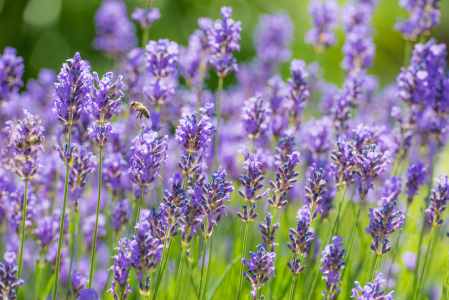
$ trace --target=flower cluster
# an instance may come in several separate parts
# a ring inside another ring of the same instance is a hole
[[[311,168],[312,172],[312,178],[308,178],[307,181],[308,186],[305,187],[306,194],[305,199],[305,204],[309,207],[311,220],[313,222],[317,217],[318,212],[321,212],[321,205],[323,202],[323,196],[327,191],[326,186],[327,188],[327,183],[324,179],[324,169],[322,168],[317,169],[316,165],[314,163]]]
[[[176,140],[189,155],[196,154],[201,152],[208,148],[208,145],[211,141],[210,137],[215,131],[215,130],[210,121],[210,118],[204,115],[200,118],[197,112],[190,115],[186,114],[180,121],[180,125],[176,131]]]
[[[259,92],[256,96],[249,99],[245,101],[242,110],[242,122],[245,129],[248,134],[249,138],[255,140],[268,133],[270,129],[270,118],[272,111],[268,103],[262,99],[262,96]]]
[[[236,60],[233,56],[232,52],[236,50],[240,52],[240,46],[237,42],[240,40],[241,22],[231,19],[232,13],[232,7],[221,7],[221,14],[222,20],[216,20],[213,26],[208,33],[208,38],[211,54],[209,62],[215,69],[219,77],[225,77],[234,70],[238,70]]]
[[[342,247],[342,237],[336,236],[331,239],[334,244],[326,245],[324,250],[322,252],[322,257],[320,260],[324,265],[320,268],[324,276],[321,278],[326,280],[326,291],[323,291],[323,295],[330,298],[328,299],[334,299],[333,296],[341,293],[339,285],[341,283],[339,271],[345,267],[345,262],[342,261],[345,250]]]
[[[280,138],[274,154],[275,164],[278,166],[288,162],[288,158],[294,151],[294,149],[296,145],[294,136],[290,136],[288,135]]]
[[[375,277],[372,283],[368,283],[362,288],[359,282],[355,281],[356,288],[353,288],[352,291],[353,295],[350,297],[358,300],[372,299],[375,300],[394,300],[394,290],[387,294],[381,289],[383,281],[383,274],[376,272]]]
[[[131,15],[131,19],[132,19],[138,22],[143,30],[145,30],[149,29],[156,20],[160,19],[161,15],[159,9],[157,8],[147,8],[146,10],[139,8],[135,8],[135,10]]]
[[[405,190],[405,194],[407,194],[407,202],[409,205],[412,203],[414,196],[416,196],[419,189],[419,186],[424,184],[425,180],[426,172],[425,164],[421,162],[416,162],[418,163],[412,163],[409,167],[406,174],[407,180],[406,184],[407,190]]]
[[[109,72],[104,75],[100,81],[98,74],[94,71],[93,77],[98,87],[97,89],[93,84],[92,95],[92,115],[96,118],[98,123],[102,125],[107,122],[111,119],[113,115],[118,115],[118,107],[120,106],[122,98],[124,97],[124,93],[122,90],[123,84],[122,80],[123,76],[119,75],[117,81],[113,84],[114,73]]]
[[[290,70],[293,77],[288,79],[288,87],[287,96],[292,102],[292,110],[295,117],[301,112],[305,104],[308,99],[310,94],[307,83],[309,75],[306,69],[306,63],[302,60],[298,60],[294,59],[291,61]]]
[[[89,174],[93,172],[96,164],[95,157],[91,152],[87,152],[85,148],[81,147],[79,154],[79,158],[72,165],[70,169],[70,173],[69,182],[74,203],[74,208],[76,212],[78,208],[78,201],[82,196],[85,187],[87,183]]]
[[[295,275],[299,274],[306,267],[299,265],[301,261],[299,257],[307,257],[309,253],[310,246],[314,240],[314,233],[309,230],[312,220],[310,216],[311,212],[308,207],[304,207],[299,209],[297,215],[298,220],[296,229],[294,228],[289,228],[289,238],[292,243],[287,243],[288,248],[293,252],[292,261],[287,263],[288,266],[292,273]]]
[[[274,276],[275,267],[274,262],[276,259],[276,254],[273,252],[267,252],[262,245],[259,245],[257,253],[251,252],[250,250],[250,260],[243,258],[241,263],[245,264],[248,269],[248,272],[244,272],[243,274],[247,280],[251,285],[253,290],[250,293],[254,300],[258,299],[257,298],[258,290],[267,282],[271,276]]]
[[[265,220],[265,222],[260,222],[259,225],[260,230],[262,234],[263,244],[262,244],[264,248],[269,250],[274,253],[274,249],[278,244],[274,242],[275,236],[277,230],[280,226],[279,223],[273,224],[273,218],[270,213],[266,213]]]
[[[117,201],[117,202],[111,212],[112,220],[110,224],[113,229],[114,227],[114,229],[117,235],[118,234],[121,228],[127,224],[130,218],[132,209],[130,203],[129,199],[125,199],[121,201]]]
[[[10,96],[18,92],[19,87],[23,86],[22,77],[24,72],[23,57],[17,57],[17,53],[16,49],[7,46],[4,50],[3,54],[0,54],[0,102],[9,100]]]
[[[93,42],[93,46],[98,50],[104,51],[108,56],[115,57],[128,51],[134,47],[137,43],[134,26],[127,16],[126,6],[124,2],[120,0],[106,0],[108,1],[103,1],[95,16],[96,30],[97,35]]]
[[[66,60],[71,64],[64,63],[57,77],[57,83],[55,83],[55,92],[53,104],[53,113],[57,114],[59,119],[64,125],[71,126],[79,120],[83,113],[89,113],[90,111],[93,78],[90,72],[91,68],[88,62],[82,60],[78,51],[72,59]]]
[[[317,52],[321,52],[336,43],[334,31],[338,25],[338,8],[339,10],[338,2],[333,0],[320,1],[318,0],[314,0],[310,2],[309,9],[309,13],[312,17],[312,23],[314,27],[307,32],[305,38],[306,43],[311,44]]]
[[[168,148],[168,136],[158,137],[158,132],[150,131],[145,133],[139,133],[139,135],[133,139],[131,148],[132,154],[130,161],[130,167],[128,172],[132,177],[132,181],[140,187],[145,187],[147,186],[160,176],[160,167],[165,161],[167,156],[166,152]]]
[[[448,174],[444,175],[440,174],[439,179],[434,179],[438,184],[436,189],[431,190],[431,194],[429,200],[429,207],[425,211],[429,216],[429,223],[434,227],[440,226],[444,222],[441,218],[441,213],[446,211],[446,205],[449,200],[449,181]]]
[[[18,299],[15,291],[17,287],[25,284],[24,280],[17,277],[18,271],[18,266],[16,265],[16,261],[17,255],[12,252],[7,252],[3,254],[4,263],[0,262],[0,295],[2,295],[2,299]]]

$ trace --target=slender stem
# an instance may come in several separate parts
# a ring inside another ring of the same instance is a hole
[[[22,220],[22,225],[21,242],[21,248],[19,258],[19,265],[18,278],[21,278],[22,268],[23,256],[23,252],[25,237],[25,233],[27,214],[27,200],[28,188],[28,184],[29,180],[25,180],[25,190],[23,203]]]
[[[296,275],[293,275],[293,278],[291,284],[289,296],[289,300],[293,300],[294,298],[294,292],[296,285],[297,280],[296,279]]]
[[[343,189],[344,190],[340,190],[340,196],[338,209],[336,219],[334,222],[332,230],[327,242],[329,244],[331,240],[332,236],[334,236],[334,230],[336,236],[338,233],[338,229],[340,221],[341,210],[343,202],[347,189],[348,186],[346,184]]]
[[[128,287],[125,286],[121,292],[120,300],[123,300],[124,298],[125,289]]]
[[[209,250],[208,263],[206,274],[205,282],[203,290],[203,296],[200,298],[203,300],[205,299],[207,291],[210,275],[210,269],[212,264],[213,250],[213,241],[214,239],[212,235],[210,237],[211,242],[210,240]]]
[[[247,238],[248,232],[249,222],[246,222],[245,228],[244,239],[243,243],[241,259],[243,259],[245,255],[246,251]],[[242,262],[241,264],[239,280],[239,284],[237,300],[239,300],[241,295],[242,284],[243,278],[243,268],[244,264]]]
[[[220,76],[218,82],[218,87],[217,106],[217,112],[216,110],[217,118],[217,126],[215,136],[215,154],[214,158],[215,164],[215,169],[218,169],[218,160],[219,134],[219,129],[221,114],[220,108],[221,104],[221,97],[223,86],[223,77]]]
[[[432,226],[430,234],[427,248],[425,258],[424,263],[421,274],[418,284],[418,290],[414,298],[412,299],[418,299],[421,289],[421,287],[424,283],[424,278],[423,278],[425,273],[428,257],[429,252],[431,244],[433,234],[434,230],[434,227]]]
[[[139,223],[140,219],[141,209],[143,198],[144,188],[142,185],[140,193],[138,208],[137,210],[136,223],[136,224]],[[134,235],[137,235],[137,226],[135,229]]]
[[[100,208],[101,193],[102,181],[102,161],[103,147],[100,147],[99,154],[99,165],[98,186],[98,195],[96,213],[96,221],[95,225],[91,256],[90,273],[88,286],[89,290],[92,286],[92,282],[94,266],[96,250],[97,235],[98,229],[98,224]]]
[[[161,266],[159,270],[158,276],[154,293],[152,299],[155,300],[157,296],[162,278],[168,259],[169,255],[173,242],[174,241],[170,241],[169,244],[168,248],[166,250],[166,244],[167,244],[169,228],[167,228],[167,230],[165,238],[163,251],[161,263]]]
[[[365,196],[361,196],[360,199],[356,220],[354,224],[353,230],[352,232],[350,244],[347,256],[346,267],[343,269],[341,278],[343,278],[345,273],[345,270],[349,267],[347,267],[351,256],[350,256],[352,249],[359,221],[361,209],[364,197]],[[367,182],[365,181],[363,190],[362,191],[362,195],[364,195],[366,188]]]
[[[74,210],[73,216],[74,222],[73,226],[72,227],[72,242],[70,250],[70,264],[68,277],[67,286],[67,299],[69,299],[71,282],[72,267],[73,263],[74,253],[74,247],[76,239],[76,235],[78,224],[77,215],[78,215],[77,211]]]
[[[404,60],[403,64],[404,68],[407,68],[408,64],[409,66],[410,56],[411,58],[412,42],[410,40],[406,39],[404,50]]]
[[[251,138],[251,152],[249,153],[254,154],[254,149],[255,139],[253,138]]]
[[[183,271],[184,262],[185,260],[187,247],[185,246],[184,246],[182,251],[180,263],[178,269],[176,280],[175,289],[175,293],[173,299],[174,300],[176,300],[177,299],[179,295],[178,293],[180,288],[180,284]]]
[[[382,257],[380,255],[376,254],[376,258],[373,271],[372,273],[372,277],[371,281],[373,281],[375,279],[375,275],[380,261],[380,257]]]
[[[148,42],[149,38],[150,29],[149,28],[142,31],[142,41],[141,41],[143,49],[145,50],[145,47]]]
[[[206,237],[204,240],[204,245],[202,261],[201,274],[201,276],[198,296],[198,300],[201,300],[201,295],[203,282],[203,278],[204,270],[205,260],[207,248],[207,243],[208,239]],[[207,227],[205,227],[206,229],[207,231]]]
[[[65,220],[65,215],[67,200],[68,189],[69,173],[70,167],[72,162],[70,161],[66,163],[66,175],[64,191],[63,206],[61,213],[61,218],[59,231],[58,248],[56,264],[55,271],[55,281],[53,295],[53,300],[56,300],[59,280],[60,261],[61,249],[62,245],[63,235]],[[72,147],[71,146],[71,125],[68,126],[68,148]]]

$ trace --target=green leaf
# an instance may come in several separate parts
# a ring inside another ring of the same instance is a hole
[[[230,265],[229,263],[225,270],[215,283],[207,293],[207,297],[206,298],[207,300],[211,300],[213,297],[215,293],[220,287],[231,268],[236,262],[240,261],[240,256],[234,259]]]
[[[47,285],[45,293],[45,295],[44,299],[47,299],[51,291],[55,278],[55,273],[53,273],[48,282]]]

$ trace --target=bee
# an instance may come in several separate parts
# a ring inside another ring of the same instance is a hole
[[[134,101],[130,103],[130,107],[136,111],[137,112],[138,112],[136,119],[140,118],[138,117],[142,118],[142,116],[145,116],[147,118],[151,117],[150,116],[149,110],[141,103],[136,101]]]
[[[39,136],[33,136],[29,138],[29,139],[21,141],[17,144],[17,147],[21,149],[29,148],[30,146],[39,144],[40,143],[43,141],[43,138]]]

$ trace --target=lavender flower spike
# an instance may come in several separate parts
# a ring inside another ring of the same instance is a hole
[[[24,72],[23,57],[17,57],[16,54],[17,53],[16,49],[7,46],[4,50],[3,54],[0,54],[0,102],[8,100],[11,96],[11,94],[17,94],[19,87],[23,86],[22,77]]]
[[[254,140],[259,138],[265,134],[269,132],[271,123],[270,116],[272,115],[272,111],[268,102],[264,102],[260,93],[257,93],[255,96],[245,101],[242,110],[242,122],[245,129],[250,139]]]
[[[313,222],[317,217],[318,212],[321,212],[321,205],[323,201],[323,196],[326,192],[327,182],[323,179],[324,169],[321,168],[317,170],[316,164],[313,164],[311,168],[313,172],[312,178],[307,179],[308,186],[305,187],[306,194],[305,199],[305,203],[310,209],[311,222]]]
[[[236,22],[231,18],[232,14],[232,7],[221,7],[221,14],[222,20],[216,20],[213,26],[208,33],[208,40],[211,51],[211,54],[209,62],[215,69],[219,77],[225,77],[234,70],[239,70],[235,59],[231,53],[235,50],[240,51],[240,46],[237,42],[241,39],[240,34],[242,29],[240,20]]]
[[[131,19],[137,21],[140,25],[143,30],[145,30],[149,29],[156,20],[160,19],[161,15],[159,9],[157,8],[152,8],[150,7],[145,10],[140,8],[135,8],[135,10],[131,15]]]
[[[272,252],[274,252],[274,249],[278,244],[274,242],[275,236],[277,230],[280,226],[280,224],[278,223],[272,225],[273,219],[272,215],[270,213],[266,213],[265,220],[265,222],[260,222],[259,225],[260,230],[262,234],[263,243],[263,247],[271,251]]]
[[[98,293],[93,289],[83,289],[79,295],[77,299],[78,300],[100,300],[98,296]]]
[[[425,211],[429,216],[429,223],[434,227],[440,226],[444,222],[441,218],[441,213],[446,211],[446,205],[449,200],[449,180],[447,172],[444,176],[440,173],[439,178],[434,180],[438,183],[437,189],[432,189],[430,197],[429,207]]]
[[[352,288],[353,295],[350,297],[358,300],[365,300],[369,299],[376,300],[394,300],[394,290],[387,294],[382,290],[381,290],[383,281],[384,282],[382,273],[376,273],[375,278],[372,283],[368,283],[362,288],[359,282],[355,281],[356,288]]]
[[[326,291],[323,291],[323,296],[325,296],[325,299],[334,299],[341,291],[339,285],[341,283],[339,270],[343,269],[345,266],[345,262],[342,261],[345,250],[341,249],[342,245],[342,236],[336,236],[332,238],[333,244],[326,245],[324,250],[322,252],[322,257],[320,260],[324,265],[320,268],[322,271],[324,276],[321,278],[326,280]]]
[[[58,76],[57,77],[58,82],[55,85],[55,91],[52,112],[58,115],[58,119],[65,125],[70,126],[77,122],[83,113],[89,112],[90,108],[92,85],[92,76],[90,72],[91,68],[87,62],[82,60],[80,55],[77,51],[73,59],[66,60],[71,64],[64,63]]]
[[[293,110],[293,116],[295,117],[301,112],[304,107],[305,103],[310,95],[307,84],[309,75],[306,69],[306,63],[302,60],[297,60],[295,59],[291,61],[290,70],[293,77],[288,79],[287,98],[292,102],[291,106]]]
[[[259,245],[257,253],[251,252],[250,250],[250,259],[248,260],[244,258],[242,259],[242,263],[246,265],[248,269],[248,272],[243,272],[243,274],[247,280],[251,285],[253,290],[249,293],[253,298],[253,300],[257,299],[258,290],[267,282],[271,276],[274,276],[275,267],[274,262],[276,259],[276,254],[273,252],[268,252],[264,249],[262,245]]]
[[[114,265],[109,269],[114,272],[114,278],[111,289],[108,290],[108,293],[112,293],[115,300],[121,300],[119,294],[124,293],[124,298],[122,299],[127,299],[128,293],[133,292],[128,282],[129,273],[133,260],[130,249],[130,241],[125,238],[119,240],[118,245],[115,249],[119,251],[117,255],[111,256],[114,260]],[[119,293],[118,294],[116,288],[118,288]]]
[[[0,262],[0,295],[3,297],[0,299],[9,299],[13,300],[18,298],[15,291],[17,287],[25,284],[24,280],[17,277],[18,271],[18,266],[16,265],[16,261],[17,255],[13,252],[7,252],[3,254],[4,262]]]
[[[312,18],[312,23],[314,27],[307,32],[305,39],[306,43],[313,45],[314,49],[318,52],[322,52],[332,45],[336,43],[335,35],[333,31],[337,28],[338,24],[338,14],[339,6],[337,1],[333,0],[328,0],[324,1],[318,0],[314,0],[310,2],[309,9],[309,13]]]
[[[176,131],[176,140],[189,155],[199,153],[203,151],[208,148],[208,145],[211,140],[210,135],[215,132],[215,130],[210,121],[210,118],[204,115],[200,119],[198,113],[194,113],[190,115],[186,114],[180,121],[180,125]]]
[[[409,167],[406,174],[407,180],[406,185],[407,189],[404,194],[407,194],[407,203],[410,205],[412,202],[415,195],[417,195],[418,190],[420,185],[424,185],[426,175],[426,171],[425,164],[421,162],[416,162],[418,163],[412,163]]]
[[[287,264],[292,273],[296,275],[303,271],[305,267],[300,265],[300,256],[304,257],[308,256],[310,246],[314,240],[314,232],[309,231],[309,227],[312,221],[310,214],[310,209],[305,206],[303,208],[299,209],[297,217],[299,220],[297,223],[297,228],[289,228],[289,238],[292,243],[287,243],[288,248],[293,252],[292,263],[289,261]]]
[[[122,80],[123,76],[119,75],[117,81],[113,84],[114,73],[109,72],[104,75],[100,81],[98,74],[94,71],[93,76],[98,87],[97,89],[93,84],[92,97],[92,112],[93,116],[97,119],[97,122],[101,125],[108,122],[112,117],[114,115],[118,115],[118,109],[125,94],[122,90],[123,84]]]
[[[257,158],[256,155],[250,155],[250,157],[246,160],[244,168],[247,170],[247,174],[242,174],[239,179],[242,184],[244,191],[239,190],[238,192],[241,197],[245,199],[246,202],[253,203],[263,198],[267,192],[259,195],[255,195],[257,191],[263,188],[264,185],[263,182],[265,178],[261,170],[262,164]]]

